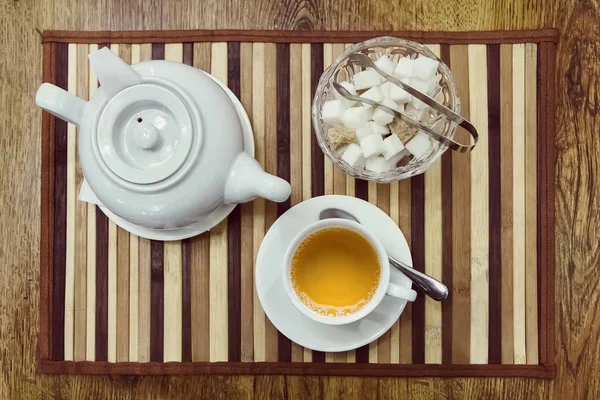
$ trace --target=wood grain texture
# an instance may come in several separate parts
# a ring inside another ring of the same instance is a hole
[[[597,2],[568,0],[561,2],[542,0],[526,3],[504,1],[475,3],[466,0],[377,2],[367,3],[349,0],[335,7],[324,1],[272,3],[180,1],[162,4],[159,0],[122,2],[107,0],[102,2],[53,0],[42,2],[23,0],[3,3],[0,24],[6,34],[0,35],[0,47],[11,57],[0,57],[0,143],[4,156],[0,158],[3,213],[0,217],[0,258],[12,273],[0,275],[0,290],[2,294],[0,342],[8,351],[0,360],[0,392],[8,398],[169,398],[251,398],[255,397],[324,398],[364,398],[368,397],[393,398],[597,398],[600,392],[600,380],[596,372],[600,363],[599,280],[595,271],[600,250],[595,236],[600,224],[597,201],[599,186],[598,164],[600,144],[597,140],[597,102],[594,88],[599,86],[600,13]],[[41,47],[35,29],[174,29],[178,28],[351,29],[445,29],[449,30],[534,28],[544,26],[558,26],[562,33],[557,72],[558,89],[557,126],[557,265],[558,377],[554,382],[528,379],[384,379],[293,377],[139,377],[135,378],[70,376],[52,377],[36,375],[34,364],[38,321],[39,219],[39,184],[40,164],[39,139],[41,112],[34,107],[34,93],[41,80]]]

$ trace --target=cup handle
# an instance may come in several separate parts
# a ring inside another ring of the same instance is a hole
[[[390,282],[388,286],[387,293],[388,295],[406,300],[412,302],[416,299],[417,294],[414,290],[406,288],[394,283]]]

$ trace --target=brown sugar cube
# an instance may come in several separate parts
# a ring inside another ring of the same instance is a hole
[[[355,136],[355,131],[340,125],[336,125],[336,126],[329,128],[327,135],[330,144],[333,149],[336,150],[346,145],[354,142]]]
[[[390,130],[393,134],[397,135],[404,144],[406,143],[416,135],[418,130],[414,127],[399,119],[396,119],[391,123],[389,125]]]

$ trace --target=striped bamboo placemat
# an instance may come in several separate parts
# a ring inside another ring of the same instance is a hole
[[[256,157],[266,170],[292,182],[291,200],[279,205],[259,199],[237,207],[228,219],[206,234],[179,242],[150,241],[121,230],[95,206],[76,200],[83,177],[77,156],[77,128],[43,112],[42,157],[41,332],[39,342],[39,370],[44,373],[188,374],[193,373],[245,374],[294,374],[408,376],[527,376],[548,378],[554,376],[554,91],[556,35],[554,30],[511,32],[287,32],[265,31],[69,32],[44,33],[44,81],[51,82],[87,100],[97,88],[97,78],[87,62],[87,54],[105,45],[130,64],[152,59],[166,59],[185,63],[207,71],[228,85],[241,100],[254,126]],[[311,197],[334,193],[359,197],[378,205],[399,225],[409,241],[415,266],[444,281],[450,287],[450,299],[440,304],[421,296],[406,308],[399,321],[377,341],[355,351],[333,354],[310,351],[292,343],[275,329],[263,313],[254,288],[253,265],[263,237],[275,219],[293,205]],[[348,44],[383,34],[423,41],[451,67],[458,85],[463,111],[482,134],[477,149],[468,155],[448,152],[423,175],[388,185],[378,185],[347,177],[323,156],[311,131],[310,103],[321,72]]]

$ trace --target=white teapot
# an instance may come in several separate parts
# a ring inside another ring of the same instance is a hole
[[[79,126],[78,150],[85,179],[79,199],[100,204],[103,210],[124,228],[140,227],[149,231],[174,230],[192,226],[197,228],[177,236],[184,237],[207,230],[225,218],[237,204],[261,197],[278,202],[286,201],[291,191],[289,183],[282,179],[266,173],[252,156],[254,151],[252,132],[248,118],[236,97],[223,85],[207,73],[183,64],[159,60],[145,62],[129,66],[106,47],[88,56],[101,85],[88,102],[48,83],[41,84],[36,97],[37,105],[62,119]],[[154,233],[142,234],[147,237],[158,238]]]

